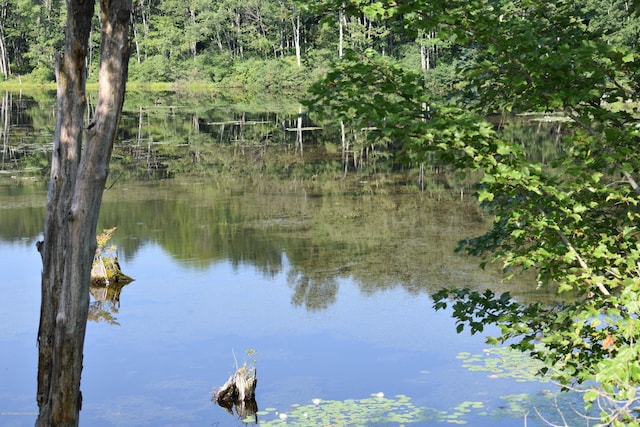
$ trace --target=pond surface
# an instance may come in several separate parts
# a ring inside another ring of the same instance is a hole
[[[255,176],[180,178],[177,173],[163,174],[171,179],[138,181],[117,178],[108,184],[101,213],[100,228],[119,227],[113,238],[123,271],[136,280],[123,288],[93,288],[85,348],[81,426],[236,426],[244,423],[211,402],[211,389],[221,386],[240,364],[256,364],[258,375],[257,400],[260,425],[449,425],[462,422],[475,426],[544,425],[535,414],[535,407],[551,420],[557,420],[552,385],[532,379],[529,360],[487,348],[483,335],[458,334],[449,312],[435,312],[429,295],[445,286],[463,286],[500,292],[507,290],[496,271],[478,269],[479,260],[454,254],[457,240],[478,234],[490,224],[471,196],[456,189],[419,192],[410,186],[390,186],[384,191],[372,191],[364,179],[359,190],[293,177],[275,182]],[[34,243],[41,238],[46,192],[45,185],[7,176],[0,181],[0,426],[33,426],[37,410],[35,400],[41,263]],[[521,300],[548,298],[523,281],[507,286]],[[197,137],[206,142],[206,133]]]

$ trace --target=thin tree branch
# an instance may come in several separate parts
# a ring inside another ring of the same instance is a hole
[[[589,266],[588,266],[584,260],[562,232],[558,229],[555,229],[556,232],[569,251],[573,253],[576,257],[581,267],[585,270],[590,270]],[[610,296],[610,293],[604,285],[603,283],[597,281],[596,285],[601,292],[606,296]]]
[[[626,180],[630,185],[635,192],[639,194],[640,194],[640,187],[639,185],[633,177],[632,175],[627,172],[624,172],[623,174]]]

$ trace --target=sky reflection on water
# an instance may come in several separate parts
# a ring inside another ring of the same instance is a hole
[[[463,368],[458,353],[482,354],[485,337],[456,334],[454,321],[448,312],[433,312],[429,289],[451,283],[484,286],[496,278],[473,267],[478,261],[451,254],[457,238],[477,226],[477,218],[460,205],[418,200],[413,196],[394,198],[303,198],[284,195],[271,196],[221,192],[184,194],[184,186],[165,185],[130,189],[127,198],[106,201],[103,210],[108,226],[119,225],[112,242],[122,249],[121,266],[135,281],[121,289],[118,300],[101,303],[92,296],[92,319],[112,320],[88,323],[82,384],[83,398],[81,426],[234,426],[242,423],[209,401],[211,389],[222,385],[238,364],[253,361],[244,351],[255,349],[258,374],[257,400],[259,408],[290,412],[295,404],[308,405],[314,398],[336,402],[368,398],[374,393],[410,396],[412,405],[437,409],[475,426],[521,425],[522,420],[479,415],[479,410],[456,415],[454,408],[464,402],[481,401],[485,412],[494,413],[509,404],[500,397],[512,393],[536,393],[550,385],[535,382],[519,383],[510,378],[490,378],[487,372],[473,372]],[[32,426],[37,409],[35,401],[41,260],[34,247],[41,221],[41,195],[16,191],[0,211],[0,349],[0,426]],[[272,411],[258,416],[265,422],[275,417]],[[451,425],[443,420],[429,425]]]
[[[456,334],[453,320],[445,313],[434,313],[427,295],[415,296],[401,290],[387,290],[365,297],[350,280],[340,280],[337,302],[324,310],[312,311],[291,305],[292,290],[286,283],[286,268],[272,278],[248,265],[233,266],[223,260],[202,271],[182,266],[156,244],[144,245],[132,259],[122,263],[123,270],[137,280],[122,290],[117,320],[121,326],[90,322],[87,333],[82,387],[84,400],[81,426],[235,425],[239,422],[208,401],[212,386],[220,386],[234,370],[234,354],[239,364],[249,360],[244,350],[255,349],[259,379],[257,398],[260,408],[273,407],[285,412],[295,403],[305,404],[316,398],[337,400],[365,398],[381,390],[388,396],[407,394],[414,404],[448,410],[465,400],[484,400],[489,405],[500,405],[498,396],[512,391],[512,380],[489,380],[485,373],[465,372],[456,356],[460,351],[481,352],[482,338]],[[0,300],[0,344],[6,350],[1,353],[0,425],[32,425],[35,418],[36,337],[39,302],[37,253],[29,245],[1,243],[0,250],[1,267],[6,273]],[[472,425],[498,425],[495,420],[480,416]]]
[[[426,195],[397,186],[373,195],[373,182],[344,187],[340,181],[297,179],[290,169],[290,152],[283,157],[293,181],[270,182],[259,168],[226,181],[218,157],[237,142],[257,140],[263,131],[262,126],[199,126],[243,115],[277,127],[282,119],[297,120],[298,106],[286,113],[249,114],[244,110],[213,105],[196,98],[199,121],[182,98],[177,113],[152,104],[155,97],[145,100],[127,95],[136,102],[125,113],[121,124],[133,135],[156,135],[156,141],[188,141],[181,153],[190,157],[192,148],[203,151],[210,160],[191,165],[211,179],[157,179],[183,167],[178,148],[167,145],[169,154],[137,139],[138,151],[128,140],[120,147],[105,194],[100,218],[105,227],[119,227],[114,237],[124,272],[137,280],[121,289],[119,302],[101,304],[91,299],[97,314],[106,307],[116,324],[90,322],[87,331],[82,387],[84,402],[81,426],[232,426],[242,424],[209,401],[211,388],[222,385],[238,364],[248,361],[244,350],[255,348],[258,373],[257,399],[259,407],[288,412],[293,404],[307,404],[314,398],[337,401],[368,398],[372,393],[409,395],[414,405],[448,411],[465,401],[480,400],[488,413],[506,404],[500,396],[510,393],[537,392],[548,384],[516,382],[510,378],[489,379],[486,372],[469,372],[456,357],[460,352],[482,353],[484,337],[455,333],[455,323],[448,312],[433,312],[429,293],[442,286],[492,287],[497,293],[509,289],[525,300],[550,297],[523,283],[500,284],[495,274],[477,269],[478,260],[452,254],[458,239],[480,233],[489,223],[474,199],[456,189],[447,195],[438,174]],[[34,246],[42,227],[47,186],[2,175],[0,187],[0,426],[33,426],[37,409],[35,401],[41,260]],[[21,102],[32,102],[32,123],[48,123],[49,130],[34,129],[10,142],[21,146],[27,136],[49,147],[55,99],[30,101],[20,95]],[[522,426],[522,419],[482,417],[476,411],[459,418],[474,426]],[[284,133],[270,145],[292,143],[296,135]],[[162,160],[155,174],[147,161],[157,154]],[[230,168],[246,166],[234,154],[227,159]],[[120,180],[120,175],[142,177],[143,182]],[[148,121],[140,133],[142,104]],[[308,141],[303,152],[311,154],[315,145]],[[310,167],[316,160],[312,155],[306,161]],[[126,160],[135,160],[131,171]]]

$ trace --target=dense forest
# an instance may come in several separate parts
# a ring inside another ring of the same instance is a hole
[[[356,13],[375,6],[375,1],[363,0],[334,1],[264,0],[134,0],[130,81],[145,82],[212,82],[229,87],[259,88],[269,90],[305,87],[347,50],[363,51],[368,48],[398,60],[404,68],[428,70],[427,79],[432,87],[444,91],[456,81],[454,68],[473,56],[468,47],[463,48],[450,39],[443,39],[437,30],[408,32],[404,28],[411,17],[400,16],[392,20],[372,18],[372,13]],[[66,8],[63,0],[0,0],[0,73],[5,80],[12,79],[37,83],[54,81],[54,59],[62,48]],[[640,37],[640,23],[631,18],[630,0],[589,0],[581,3],[584,10],[579,13],[591,29],[604,32],[612,44],[636,46]],[[90,73],[89,82],[97,75],[99,40],[99,17],[96,11],[88,60]]]

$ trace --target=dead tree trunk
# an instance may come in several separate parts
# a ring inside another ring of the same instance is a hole
[[[93,121],[85,128],[84,119],[86,104],[86,58],[94,8],[94,0],[67,0],[67,14],[64,52],[56,63],[57,95],[57,119],[44,229],[44,241],[37,245],[43,260],[41,313],[38,337],[39,350],[37,399],[39,414],[35,426],[78,426],[82,399],[80,389],[84,340],[89,302],[89,288],[91,267],[96,248],[96,227],[113,144],[123,104],[129,57],[129,35],[131,0],[100,0],[102,33],[98,100]],[[86,130],[87,143],[83,145],[83,134]]]

